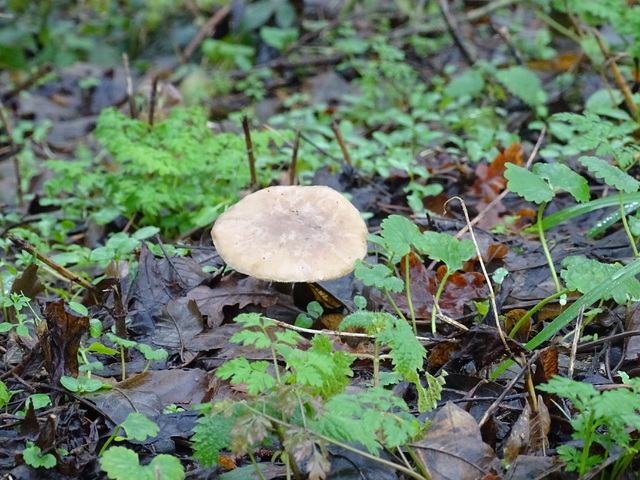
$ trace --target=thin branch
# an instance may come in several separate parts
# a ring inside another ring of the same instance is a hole
[[[248,118],[247,116],[243,116],[242,123],[244,133],[249,165],[250,173],[250,181],[252,187],[257,187],[258,184],[256,171],[255,166],[255,159]]]
[[[183,63],[186,63],[205,38],[209,36],[217,25],[229,14],[231,7],[231,2],[215,12],[203,26],[185,49],[181,56]]]

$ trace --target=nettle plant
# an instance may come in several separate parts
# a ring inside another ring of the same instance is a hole
[[[87,155],[82,156],[75,162],[53,160],[46,164],[59,175],[46,184],[49,202],[70,209],[71,213],[89,215],[102,225],[121,215],[136,217],[136,224],[156,226],[169,236],[183,233],[195,227],[210,224],[223,209],[237,198],[237,192],[246,187],[250,179],[245,139],[239,135],[228,133],[214,134],[207,125],[207,119],[201,108],[174,108],[165,120],[153,126],[142,120],[132,119],[115,109],[104,109],[99,116],[95,136],[111,155],[110,161],[103,157],[96,160]],[[252,132],[254,157],[270,156],[270,145],[281,146],[284,141],[283,132]],[[95,201],[96,197],[110,199],[108,208]],[[84,206],[88,211],[77,212],[78,205]]]
[[[408,448],[408,443],[417,438],[424,427],[408,410],[407,404],[390,390],[375,386],[352,393],[344,392],[353,374],[350,366],[357,356],[341,351],[333,352],[332,341],[324,334],[316,334],[307,350],[295,348],[305,339],[292,330],[278,331],[275,322],[258,314],[242,314],[234,319],[245,327],[230,340],[270,351],[271,360],[251,362],[244,358],[232,359],[217,370],[216,375],[246,389],[248,396],[244,401],[227,400],[205,404],[193,436],[195,455],[205,465],[219,462],[220,450],[230,450],[237,454],[248,455],[255,467],[259,471],[253,450],[260,445],[273,445],[290,473],[302,479],[304,470],[313,478],[324,478],[330,469],[329,446],[336,445],[379,462],[386,462],[376,456],[383,447],[391,449]],[[374,331],[376,342],[391,347],[389,355],[398,374],[409,377],[420,370],[426,353],[406,322],[395,319],[389,315],[377,316],[364,312],[345,321],[353,325],[368,324],[370,331]],[[424,409],[432,408],[439,397],[443,381],[434,378],[431,392]],[[422,478],[407,465],[392,465],[415,478]],[[284,359],[284,368],[278,363],[278,355]],[[354,447],[358,442],[365,450]]]

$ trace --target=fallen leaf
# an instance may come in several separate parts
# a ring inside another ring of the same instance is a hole
[[[435,415],[423,439],[412,445],[421,463],[428,472],[431,480],[475,480],[492,474],[492,464],[497,457],[492,449],[483,441],[479,426],[471,415],[451,402],[448,403]]]

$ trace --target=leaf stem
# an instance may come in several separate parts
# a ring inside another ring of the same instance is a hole
[[[631,231],[628,224],[625,211],[623,200],[623,194],[620,190],[619,197],[619,203],[621,215],[621,219],[623,224],[624,229],[629,239],[633,252],[636,257],[640,256],[640,254],[638,251],[635,240]]]
[[[409,262],[410,264],[409,258],[411,254],[411,253],[405,255],[405,285],[407,301],[413,328],[414,335],[417,335],[417,327],[415,313],[412,301],[411,292],[410,281]]]
[[[512,339],[518,331],[522,326],[530,317],[547,304],[553,300],[562,296],[563,295],[568,294],[571,290],[565,289],[561,291],[549,296],[542,300],[524,315],[516,324],[507,335]]]
[[[432,308],[432,313],[431,324],[432,334],[436,334],[436,321],[437,311],[436,304],[438,304],[441,295],[445,284],[451,274],[447,266],[447,270],[440,283],[438,289],[434,298],[434,304]]]
[[[550,252],[548,248],[546,240],[542,226],[542,215],[545,208],[548,202],[542,202],[538,210],[537,217],[538,232],[542,248],[550,268],[551,275],[556,288],[557,293],[563,290],[558,279]]]

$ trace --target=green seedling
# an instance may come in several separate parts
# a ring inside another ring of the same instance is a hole
[[[410,253],[414,250],[435,260],[444,262],[447,267],[447,271],[439,285],[435,297],[432,312],[432,330],[435,334],[435,322],[437,310],[435,306],[439,300],[447,280],[452,273],[462,268],[463,262],[469,259],[476,253],[472,242],[468,240],[459,241],[450,235],[427,231],[422,233],[417,226],[406,218],[398,215],[391,215],[382,222],[380,236],[369,235],[369,240],[383,248],[382,253],[386,255],[388,260],[388,265],[377,264],[372,265],[362,261],[357,264],[354,274],[368,286],[373,286],[384,291],[390,303],[400,318],[405,318],[390,294],[390,292],[398,293],[405,289],[411,321],[413,326],[414,334],[417,334],[417,328],[415,314],[411,297],[410,270]],[[405,274],[404,281],[396,277],[391,267],[402,262]]]
[[[156,437],[159,431],[159,427],[145,415],[137,412],[130,412],[125,421],[116,427],[99,452],[101,470],[106,472],[108,477],[115,480],[126,480],[132,478],[153,480],[159,478],[170,480],[182,480],[185,474],[184,469],[177,458],[166,454],[157,455],[148,465],[140,465],[138,454],[127,448],[118,446],[107,448],[113,441],[120,441],[131,440],[144,441],[149,437]],[[124,430],[125,436],[118,436],[119,430]]]
[[[568,413],[564,413],[569,419],[574,430],[573,438],[584,442],[581,448],[565,445],[558,447],[558,453],[563,461],[567,462],[567,470],[577,472],[581,479],[593,468],[601,464],[611,456],[614,448],[621,448],[622,452],[613,463],[608,478],[614,480],[621,478],[633,459],[640,451],[640,441],[631,433],[640,431],[640,382],[637,378],[618,389],[598,391],[592,385],[560,377],[555,377],[547,383],[536,388],[569,399],[578,413],[575,417]],[[603,454],[592,454],[595,445],[599,446]]]
[[[145,373],[150,367],[152,361],[158,361],[164,359],[168,357],[168,352],[164,349],[160,348],[155,350],[149,346],[145,344],[138,344],[137,347],[147,360],[147,363],[141,373]]]
[[[102,389],[112,389],[111,385],[106,384],[96,379],[92,379],[85,376],[79,376],[76,378],[69,376],[61,376],[60,382],[67,390],[82,395],[82,394],[95,392]]]
[[[292,330],[280,331],[271,321],[256,314],[243,314],[237,318],[246,328],[232,337],[232,341],[270,350],[274,359],[275,370],[270,374],[268,362],[250,362],[243,358],[233,359],[218,369],[217,375],[235,384],[242,383],[249,393],[247,399],[241,402],[230,400],[203,405],[193,438],[195,455],[205,466],[217,462],[220,450],[232,449],[235,454],[248,454],[259,472],[257,464],[251,453],[253,448],[275,437],[280,439],[281,450],[278,455],[296,476],[300,477],[299,463],[312,455],[312,461],[306,462],[307,474],[318,477],[327,474],[329,466],[326,456],[326,444],[332,443],[382,463],[387,462],[374,456],[383,446],[394,449],[404,446],[420,432],[421,425],[407,410],[406,404],[391,391],[375,387],[354,394],[344,392],[352,373],[349,367],[355,356],[340,351],[332,352],[332,344],[327,336],[318,333],[311,341],[311,347],[305,350],[294,347],[302,338]],[[414,362],[408,359],[401,343],[395,344],[397,364],[415,370],[424,357],[419,353]],[[395,327],[406,330],[401,339],[416,341],[407,322],[396,320]],[[405,466],[392,464],[397,469],[414,478],[426,478]],[[368,452],[358,451],[351,445],[359,441]],[[284,369],[278,365],[276,355],[282,356],[286,365]],[[419,344],[410,351],[425,351]]]
[[[359,311],[344,318],[339,327],[339,331],[343,331],[348,328],[362,328],[370,335],[374,336],[374,353],[370,356],[356,354],[361,358],[372,358],[373,364],[373,386],[376,387],[394,384],[404,379],[414,384],[418,393],[418,409],[421,413],[434,409],[440,397],[444,383],[445,371],[437,378],[427,373],[425,374],[428,385],[426,389],[422,384],[420,378],[426,356],[426,351],[415,336],[406,321],[397,318],[387,313],[377,313],[366,311]],[[385,375],[381,382],[379,367],[381,357],[380,352],[380,345],[388,346],[390,350],[386,358],[390,358],[393,366],[393,372]]]
[[[568,192],[579,202],[587,202],[589,198],[589,187],[586,179],[562,164],[536,164],[531,172],[514,164],[508,163],[504,176],[508,180],[507,188],[529,201],[539,204],[537,216],[538,233],[540,238],[541,245],[548,263],[554,284],[558,293],[563,290],[560,284],[546,240],[542,226],[542,219],[544,210],[549,201],[553,199],[557,192],[564,190]]]
[[[305,328],[310,328],[313,324],[313,322],[323,314],[324,310],[321,304],[316,301],[311,301],[307,306],[307,312],[298,315],[295,321],[295,326]]]
[[[40,448],[32,442],[28,441],[26,443],[26,447],[22,452],[25,463],[35,468],[40,468],[51,469],[57,465],[57,459],[53,454],[49,453],[43,454]],[[58,455],[68,455],[68,451],[64,449],[56,449]]]
[[[31,306],[30,299],[21,293],[10,293],[12,294],[0,296],[0,304],[5,310],[10,307],[14,309],[14,316],[17,322],[18,323],[11,323],[7,321],[0,323],[0,333],[7,332],[13,329],[19,335],[31,339],[31,335],[29,333],[29,325],[35,324],[35,320],[29,318],[21,311],[26,307],[30,309],[35,318],[39,318]],[[5,313],[5,319],[8,318]]]
[[[125,350],[127,348],[132,348],[138,345],[137,342],[121,338],[114,334],[110,332],[106,334],[107,339],[111,340],[113,342],[118,346],[121,362],[122,376],[122,380],[125,380],[126,376]]]

